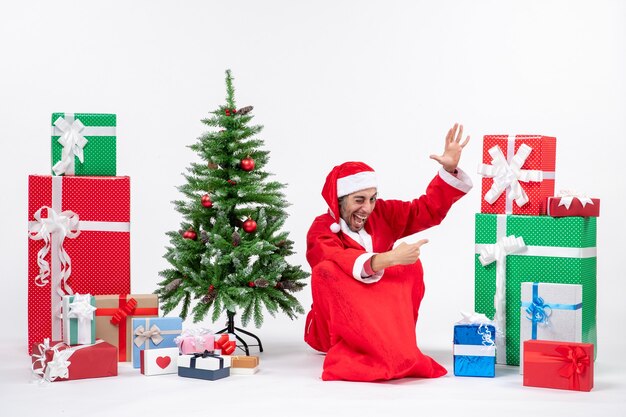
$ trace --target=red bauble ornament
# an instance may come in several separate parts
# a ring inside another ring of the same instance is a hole
[[[249,283],[248,281],[248,286],[252,288],[253,287],[255,287],[255,283],[251,281]]]
[[[238,109],[234,108],[231,110],[233,114],[237,114],[237,110]]]
[[[197,235],[191,228],[189,229],[183,233],[183,238],[192,240],[196,240],[197,239]]]
[[[226,116],[230,116],[231,114],[230,109],[225,109],[225,112]]]
[[[237,182],[229,179],[230,180],[227,180],[228,183],[234,186],[235,184],[236,186]]]
[[[206,194],[202,196],[201,203],[204,207],[208,208],[212,207],[213,204],[208,194]]]
[[[240,161],[240,165],[241,169],[248,172],[253,170],[255,167],[255,163],[254,159],[248,156]]]
[[[210,291],[214,290],[214,286],[212,285],[210,285],[209,289]]]
[[[249,218],[243,223],[242,227],[246,233],[251,233],[255,232],[257,228],[257,224],[253,219]]]

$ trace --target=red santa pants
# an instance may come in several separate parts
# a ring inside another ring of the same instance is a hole
[[[316,350],[327,353],[324,361],[322,380],[378,381],[409,377],[432,378],[446,375],[446,370],[431,358],[421,353],[416,344],[415,328],[420,304],[424,294],[423,270],[420,262],[410,265],[387,268],[382,279],[375,284],[364,284],[345,274],[337,265],[330,261],[324,261],[313,268],[311,282],[313,305],[307,317],[305,331],[305,341]]]

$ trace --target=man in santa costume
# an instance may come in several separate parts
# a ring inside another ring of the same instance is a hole
[[[446,374],[446,370],[431,358],[423,354],[416,345],[416,324],[420,304],[424,294],[423,270],[419,259],[420,247],[428,240],[423,240],[410,244],[404,242],[393,248],[395,241],[441,223],[452,205],[473,187],[470,178],[457,166],[463,149],[469,140],[469,136],[462,142],[463,127],[455,124],[447,133],[443,155],[430,155],[443,166],[427,187],[426,194],[410,202],[377,199],[377,184],[374,169],[361,162],[347,162],[335,167],[326,178],[322,194],[329,207],[328,212],[315,219],[307,235],[307,259],[312,269],[311,282],[313,304],[307,316],[304,339],[312,348],[325,353],[322,380],[380,381],[407,377],[434,378]]]

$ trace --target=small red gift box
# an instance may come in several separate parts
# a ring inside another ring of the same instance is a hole
[[[96,295],[130,293],[130,177],[84,177],[68,176],[58,177],[31,175],[29,179],[28,210],[29,229],[28,258],[28,348],[46,338],[62,340],[62,324],[61,315],[62,295],[75,293]]]
[[[481,213],[500,214],[533,215],[546,214],[545,199],[554,195],[555,161],[556,151],[556,138],[539,135],[485,135],[483,141],[483,163],[479,167],[478,172],[482,176]]]
[[[548,197],[546,205],[547,209],[547,215],[554,217],[570,217],[574,216],[587,217],[599,217],[600,205],[600,199],[577,196],[570,195],[572,196],[564,196]]]
[[[43,379],[50,382],[91,378],[114,376],[118,375],[117,348],[109,343],[99,340],[95,344],[87,345],[69,346],[59,341],[32,345],[33,356],[32,360],[34,373],[41,375]]]
[[[581,391],[590,391],[593,387],[593,369],[594,345],[589,343],[537,340],[526,340],[523,345],[524,363],[523,385],[528,386]]]

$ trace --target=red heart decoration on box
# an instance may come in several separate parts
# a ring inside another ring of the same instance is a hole
[[[169,365],[171,361],[171,357],[167,356],[160,356],[156,358],[156,362],[158,366],[162,369],[164,369]]]

